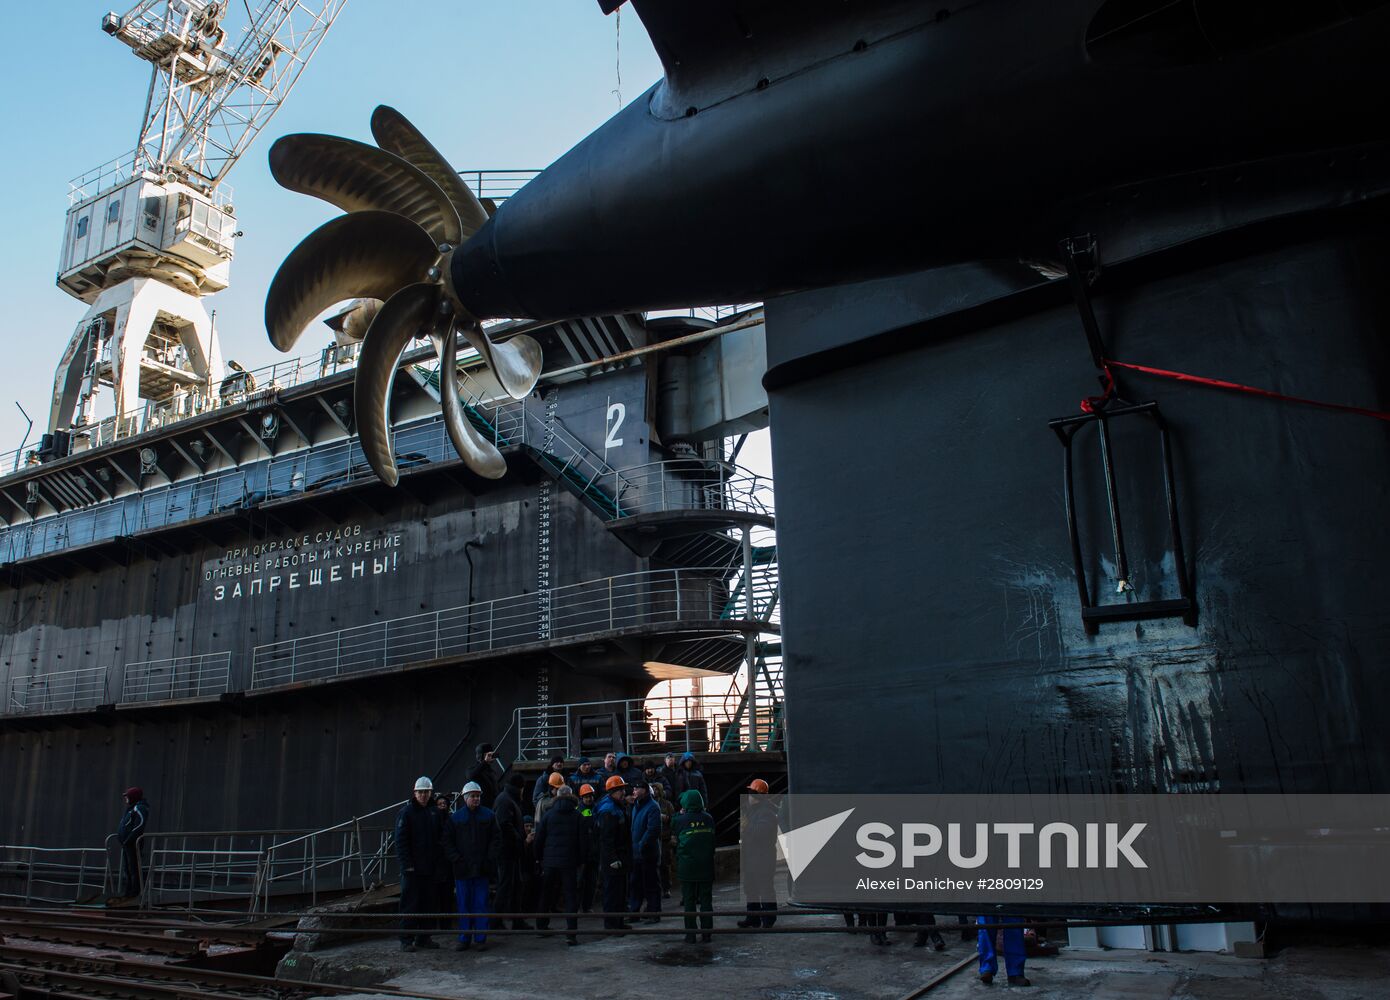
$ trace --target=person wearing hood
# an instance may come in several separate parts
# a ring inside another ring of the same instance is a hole
[[[715,875],[715,821],[704,807],[704,800],[697,790],[691,789],[681,794],[680,800],[681,812],[672,820],[672,832],[676,845],[676,872],[682,888],[682,906],[686,931],[685,943],[696,943],[696,911],[700,911],[699,921],[704,943],[712,941],[712,892]]]
[[[562,785],[556,792],[555,804],[541,819],[536,828],[534,845],[537,859],[542,872],[540,912],[546,914],[553,912],[557,896],[561,897],[566,919],[567,945],[577,945],[577,914],[579,907],[577,877],[583,853],[581,822],[573,789]],[[538,929],[549,930],[549,916],[537,919]]]
[[[140,786],[132,786],[123,793],[124,811],[118,826],[116,837],[121,847],[121,896],[134,897],[140,895],[142,869],[140,847],[140,840],[148,825],[149,805]]]
[[[466,951],[475,943],[480,949],[485,947],[487,927],[490,921],[488,903],[489,883],[496,876],[500,851],[500,831],[493,811],[481,805],[481,788],[473,781],[464,786],[461,805],[454,812],[443,832],[443,846],[454,875],[460,932],[455,950]]]
[[[692,752],[687,751],[682,755],[677,773],[676,790],[677,800],[685,791],[693,789],[699,791],[704,802],[708,804],[710,800],[708,789],[703,774],[700,770]]]
[[[552,774],[559,774],[563,784],[564,780],[563,767],[565,758],[563,754],[556,753],[551,756],[548,768],[537,777],[532,792],[532,804],[533,808],[549,795],[553,786],[549,779]]]
[[[441,814],[434,805],[433,786],[430,778],[423,776],[416,781],[411,798],[398,813],[395,826],[395,845],[401,874],[400,911],[402,916],[401,950],[413,953],[418,948],[439,948],[428,934],[422,932],[428,922],[413,914],[431,913],[437,904],[436,867],[441,864],[440,851]]]
[[[599,862],[602,875],[602,900],[605,929],[620,930],[628,926],[621,914],[626,912],[626,891],[628,874],[632,867],[632,843],[629,820],[623,804],[625,784],[621,777],[614,775],[607,779],[604,786],[605,794],[596,812],[599,823]]]
[[[503,770],[500,764],[496,760],[495,748],[492,744],[484,742],[476,747],[476,763],[468,775],[468,780],[479,785],[481,789],[481,802],[484,807],[494,809]]]
[[[623,778],[626,785],[632,787],[639,782],[645,782],[645,777],[641,769],[636,766],[632,757],[625,753],[618,753],[616,760],[616,769],[614,773]]]
[[[661,902],[659,873],[661,857],[661,811],[650,794],[650,789],[643,779],[633,783],[634,802],[631,814],[631,829],[633,861],[630,880],[628,908],[631,913],[640,913],[645,903],[646,913],[645,922],[654,923],[660,920]]]

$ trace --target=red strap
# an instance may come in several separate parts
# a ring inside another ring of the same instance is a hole
[[[1080,409],[1086,413],[1092,413],[1104,407],[1115,393],[1116,389],[1113,373],[1109,370],[1109,362],[1103,362],[1103,373],[1104,379],[1102,395],[1083,398],[1080,404]]]
[[[1287,395],[1238,383],[1141,365],[1105,360],[1107,383],[1105,397],[1093,397],[1083,401],[1081,407],[1084,412],[1093,412],[1094,406],[1113,392],[1113,378],[1109,370],[1112,366],[1156,376],[1218,388],[1246,393],[1252,395],[1370,417],[1379,420],[1390,422],[1390,412],[1379,411],[1347,405]]]

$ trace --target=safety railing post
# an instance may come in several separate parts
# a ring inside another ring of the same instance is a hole
[[[28,848],[28,855],[29,855],[26,874],[25,903],[26,906],[31,905],[32,901],[32,889],[35,859],[35,849],[32,847]]]
[[[366,877],[366,863],[362,853],[362,843],[360,821],[356,816],[353,820],[354,838],[358,861],[359,873],[362,891],[366,892],[368,887]]]

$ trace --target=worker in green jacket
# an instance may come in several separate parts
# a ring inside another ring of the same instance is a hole
[[[696,943],[696,910],[700,911],[699,919],[704,943],[712,941],[712,893],[714,878],[715,840],[715,820],[705,809],[703,797],[697,789],[688,789],[679,796],[681,811],[672,821],[671,829],[676,845],[676,874],[681,884],[682,902],[686,930],[685,943]]]

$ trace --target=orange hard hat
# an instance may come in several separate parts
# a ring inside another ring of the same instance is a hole
[[[610,791],[614,789],[623,787],[627,784],[620,775],[613,775],[606,780],[604,786],[605,791]]]
[[[561,787],[566,784],[564,777],[558,772],[552,771],[547,780],[550,787],[557,788]]]
[[[581,786],[579,792],[580,796],[596,794],[592,785],[586,783]]]
[[[756,793],[765,794],[769,792],[769,786],[767,782],[760,778],[754,778],[747,787],[748,790]]]

